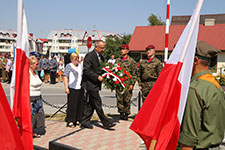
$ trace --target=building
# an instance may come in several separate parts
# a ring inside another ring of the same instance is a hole
[[[33,33],[29,33],[28,40],[29,38],[29,46],[30,52],[36,52],[43,53],[43,42],[38,38],[33,35]]]
[[[0,30],[0,53],[1,55],[10,54],[12,57],[13,55],[14,47],[16,40],[17,39],[15,39],[17,35],[16,32],[17,31],[7,30]]]
[[[84,56],[90,51],[87,47],[87,41],[88,37],[92,37],[92,46],[90,49],[91,51],[94,47],[95,42],[101,40],[105,41],[107,37],[112,37],[116,36],[121,37],[120,35],[112,32],[107,32],[95,30],[88,32],[84,30],[82,30],[62,29],[64,30],[53,30],[51,31],[46,39],[40,39],[36,37],[33,33],[28,34],[29,40],[30,53],[34,51],[42,54],[46,54],[49,53],[50,57],[52,54],[58,56],[58,58],[63,56],[67,53],[69,49],[74,48],[78,49],[80,56]],[[16,31],[6,30],[0,30],[0,53],[4,55],[10,53],[12,57],[13,56],[14,46],[16,42],[16,38],[17,34]]]
[[[212,14],[208,15],[201,15],[200,18],[200,24],[208,26],[211,24],[211,25],[218,24],[225,24],[225,14]],[[172,18],[171,25],[186,25],[190,19],[192,17],[190,16],[173,16]]]
[[[135,29],[130,41],[129,45],[131,53],[132,54],[130,55],[134,57],[136,61],[138,61],[145,56],[145,47],[150,44],[153,44],[156,48],[156,55],[159,59],[163,60],[165,46],[164,48],[165,42],[165,26],[137,26]],[[225,66],[225,24],[213,24],[215,25],[209,24],[200,24],[199,29],[198,40],[201,40],[207,42],[222,51],[218,56],[217,59],[217,67],[216,69],[218,73],[219,69],[220,68],[224,68]],[[170,27],[169,40],[169,53],[170,55],[186,25],[171,25]]]
[[[86,43],[88,37],[91,37],[94,44],[96,41],[102,40],[104,41],[107,39],[105,38],[112,37],[120,37],[122,36],[118,34],[113,32],[108,32],[96,30],[91,30],[93,31],[87,32],[86,33],[84,37],[84,42]]]
[[[43,53],[47,53],[47,51],[48,49],[51,56],[51,54],[56,55],[59,57],[60,57],[66,54],[70,48],[78,48],[78,49],[80,56],[84,56],[88,53],[89,49],[87,47],[87,41],[88,37],[91,37],[92,39],[92,46],[90,49],[91,51],[94,47],[94,43],[97,41],[101,40],[105,41],[106,38],[112,36],[119,36],[118,34],[111,32],[106,32],[95,30],[93,30],[89,32],[84,30],[79,30],[65,29],[63,30],[52,30],[49,34],[47,40],[43,45]],[[42,41],[44,40],[43,38]]]
[[[79,45],[82,45],[83,41],[83,37],[86,31],[84,30],[79,30],[66,29],[62,30],[54,30],[50,31],[50,32],[47,38],[48,41],[45,45],[44,43],[44,48],[43,48],[46,53],[46,49],[49,50],[50,55],[53,54],[53,55],[57,55],[61,56],[67,53],[69,48],[78,48]]]
[[[8,30],[0,30],[0,54],[3,55],[8,54],[6,55],[10,54],[13,58],[14,54],[14,50],[16,45],[16,39],[17,35],[16,31]],[[29,51],[32,52],[33,52],[33,51],[42,53],[42,43],[44,43],[37,38],[35,37],[34,36],[31,32],[28,36],[29,40],[29,49],[30,47]]]

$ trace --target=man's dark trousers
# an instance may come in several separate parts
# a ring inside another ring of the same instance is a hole
[[[104,114],[102,107],[102,102],[101,98],[99,94],[99,91],[88,90],[87,92],[88,98],[86,98],[85,106],[83,120],[81,124],[86,125],[90,125],[90,121],[95,109],[103,125],[103,126],[107,126],[110,123],[108,119]]]
[[[56,71],[50,71],[50,84],[55,84],[56,82]]]

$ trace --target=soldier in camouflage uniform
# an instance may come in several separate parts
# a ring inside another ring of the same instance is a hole
[[[6,66],[7,62],[6,55],[4,55],[3,62],[2,76],[2,81],[5,82],[7,81],[7,79]]]
[[[153,45],[149,45],[146,47],[146,51],[147,57],[146,59],[142,59],[140,62],[138,73],[138,81],[140,89],[142,91],[142,95],[143,103],[146,98],[148,94],[153,86],[159,75],[162,69],[162,64],[160,60],[155,57],[155,48]]]
[[[120,114],[120,119],[123,120],[128,120],[128,116],[130,113],[130,100],[132,96],[132,92],[134,87],[134,85],[136,81],[136,74],[137,72],[136,63],[133,58],[132,58],[128,56],[129,50],[129,49],[128,45],[124,44],[120,46],[121,50],[122,57],[117,59],[116,62],[116,64],[118,64],[125,69],[128,73],[132,75],[133,80],[128,80],[124,81],[124,83],[126,87],[123,93],[117,89],[116,92],[117,103],[118,111]]]
[[[2,75],[3,65],[3,61],[1,53],[0,56],[0,81],[2,81]]]

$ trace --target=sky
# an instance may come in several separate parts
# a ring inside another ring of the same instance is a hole
[[[51,30],[58,29],[65,29],[84,30],[88,31],[95,30],[119,33],[120,34],[132,34],[136,26],[144,26],[148,25],[147,19],[152,13],[160,17],[165,21],[167,0],[23,0],[24,6],[26,13],[28,25],[28,31],[37,37],[46,39]],[[1,7],[0,12],[0,30],[17,30],[17,0],[0,0]],[[187,15],[191,15],[197,3],[197,0],[171,0],[170,9],[170,16]],[[200,14],[225,14],[225,0],[205,0]]]

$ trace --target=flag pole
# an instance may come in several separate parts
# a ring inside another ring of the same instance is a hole
[[[153,139],[152,139],[149,149],[150,150],[154,150],[157,142],[157,140]]]
[[[193,23],[191,24],[189,32],[187,36],[187,39],[184,46],[184,53],[182,53],[181,58],[180,60],[183,61],[187,51],[191,38],[193,34],[194,26],[195,28],[196,23],[200,23],[196,21],[200,20],[198,18],[198,17],[200,13],[201,8],[204,1],[205,0],[198,0],[197,6],[195,12],[194,10],[193,19]]]
[[[164,58],[164,62],[167,62],[168,56],[168,51],[169,37],[169,25],[170,19],[169,21],[170,13],[170,0],[167,0],[167,9],[166,22],[165,37],[165,51]]]

